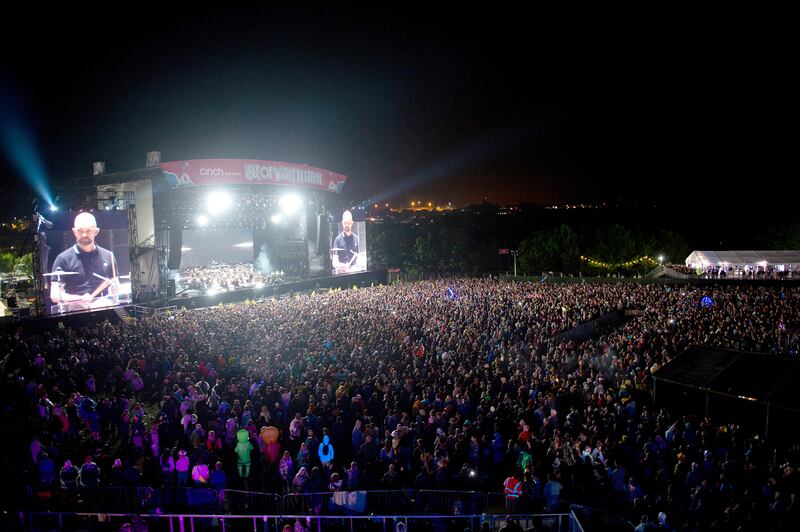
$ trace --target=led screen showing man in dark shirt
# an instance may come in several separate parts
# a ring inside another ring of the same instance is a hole
[[[118,274],[116,261],[112,252],[101,247],[94,242],[99,231],[95,217],[89,213],[80,213],[75,219],[72,231],[77,242],[57,256],[53,264],[52,273],[57,274],[64,271],[64,275],[51,276],[50,298],[55,303],[82,301],[88,302],[99,296],[104,295],[114,288]]]
[[[334,269],[334,273],[344,273],[348,271],[352,271],[357,259],[359,251],[359,236],[353,232],[353,219],[350,211],[344,210],[342,218],[342,231],[334,240],[332,247],[332,261]]]

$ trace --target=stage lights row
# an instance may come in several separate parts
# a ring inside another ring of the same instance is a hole
[[[233,198],[228,192],[217,190],[209,193],[206,197],[206,205],[208,214],[202,213],[197,216],[195,220],[198,226],[203,227],[207,225],[211,219],[209,215],[213,217],[223,213],[229,209],[233,204]],[[269,219],[275,224],[279,224],[287,217],[296,214],[302,206],[302,198],[295,194],[286,194],[279,199],[280,211],[272,215]]]

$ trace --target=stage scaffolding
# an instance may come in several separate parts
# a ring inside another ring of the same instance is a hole
[[[171,237],[179,238],[181,231],[200,229],[197,218],[206,208],[206,197],[211,190],[224,190],[233,196],[232,209],[223,216],[216,216],[205,230],[241,228],[253,230],[254,234],[260,232],[272,245],[271,249],[287,262],[301,265],[302,277],[322,275],[330,271],[327,235],[329,228],[327,207],[329,191],[309,189],[287,185],[248,185],[242,184],[211,186],[173,187],[158,165],[160,157],[151,158],[152,152],[148,156],[147,167],[106,174],[104,164],[95,164],[95,175],[77,178],[57,192],[62,195],[62,203],[73,209],[126,210],[128,217],[128,225],[132,292],[135,302],[165,296],[174,273],[168,268]],[[280,197],[291,192],[303,198],[303,211],[292,227],[279,234],[271,225],[270,217],[279,210]],[[37,301],[43,309],[44,294],[39,286]],[[36,257],[35,268],[41,268]],[[41,283],[38,274],[35,282]]]

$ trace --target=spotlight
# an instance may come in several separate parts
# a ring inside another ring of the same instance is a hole
[[[233,200],[230,194],[224,191],[215,191],[208,194],[206,198],[207,207],[212,215],[218,214],[225,210],[233,204]]]
[[[56,205],[52,205],[51,203],[50,207],[50,211],[53,212],[58,211],[58,207]]]
[[[273,215],[272,214],[271,219],[272,223],[277,224],[279,224],[282,220],[282,215],[279,213],[277,213]]]
[[[197,216],[196,221],[197,224],[202,227],[203,226],[207,225],[208,221],[209,223],[209,219],[206,215],[200,214],[202,215]]]
[[[298,196],[294,194],[288,194],[280,198],[279,203],[282,213],[287,215],[291,215],[297,212],[300,208],[302,204],[302,199]]]

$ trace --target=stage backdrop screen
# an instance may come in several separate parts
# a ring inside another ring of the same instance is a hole
[[[202,229],[200,230],[184,230],[182,237],[181,269],[193,268],[218,264],[253,263],[253,237],[252,230],[238,229]]]
[[[367,271],[367,244],[366,225],[357,211],[352,212],[345,210],[330,223],[332,229],[331,242],[331,253],[332,275],[338,275]]]
[[[97,211],[80,213],[73,212],[55,213],[39,223],[38,231],[39,237],[40,267],[44,292],[46,314],[62,314],[81,311],[94,311],[131,302],[131,285],[128,228],[128,219],[126,211]]]

